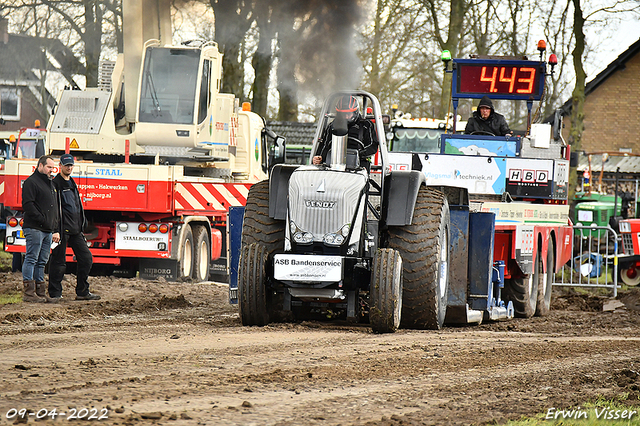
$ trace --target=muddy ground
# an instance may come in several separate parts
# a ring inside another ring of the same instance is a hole
[[[640,289],[624,292],[618,297],[621,306],[609,312],[602,309],[608,298],[568,293],[556,296],[550,316],[469,327],[447,328],[439,332],[403,330],[391,335],[374,335],[368,327],[336,323],[306,322],[247,328],[241,327],[236,308],[227,303],[227,286],[213,283],[172,283],[132,279],[92,278],[92,291],[103,296],[98,302],[73,301],[75,277],[67,275],[63,304],[49,305],[17,303],[0,306],[0,424],[8,424],[6,417],[12,408],[63,413],[52,424],[66,423],[73,412],[87,408],[102,424],[319,425],[437,425],[492,424],[578,405],[601,397],[622,399],[625,405],[640,407]],[[20,289],[20,273],[1,273],[0,295]],[[27,422],[35,423],[35,414]]]

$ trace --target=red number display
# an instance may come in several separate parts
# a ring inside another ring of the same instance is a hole
[[[529,95],[539,95],[538,68],[527,66],[521,66],[464,65],[460,64],[458,67],[458,93],[478,94]]]

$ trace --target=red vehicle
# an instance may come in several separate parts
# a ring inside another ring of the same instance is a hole
[[[253,183],[266,178],[270,163],[283,160],[283,149],[271,155],[271,142],[283,147],[283,140],[265,128],[264,120],[244,105],[242,109],[234,95],[219,93],[222,69],[222,56],[213,42],[196,45],[171,46],[170,4],[151,0],[124,0],[123,5],[125,47],[113,67],[109,89],[63,90],[58,98],[56,110],[49,120],[44,152],[55,157],[68,151],[76,157],[76,165],[72,176],[78,185],[89,225],[85,231],[94,259],[95,271],[132,276],[139,272],[142,277],[154,278],[207,280],[209,272],[226,274],[226,220],[228,207],[244,205],[249,188]],[[37,155],[32,154],[31,159],[15,158],[6,160],[0,197],[4,205],[18,213],[7,219],[5,250],[14,253],[25,252],[25,244],[21,227],[21,184],[35,169]],[[156,13],[141,15],[141,10],[155,10],[156,6],[162,8]],[[72,251],[67,250],[67,261],[73,262]],[[153,38],[142,41],[142,33]]]
[[[450,322],[464,322],[472,309],[486,310],[488,318],[541,315],[548,313],[554,276],[571,257],[573,230],[567,200],[570,149],[558,134],[553,138],[551,124],[531,123],[531,113],[534,101],[542,101],[548,64],[543,60],[544,47],[539,44],[540,61],[523,60],[497,56],[466,59],[446,59],[446,63],[452,62],[452,99],[454,110],[452,127],[443,126],[442,134],[429,145],[430,149],[424,150],[422,119],[392,121],[391,132],[401,132],[403,144],[393,145],[388,155],[392,170],[421,170],[428,186],[440,186],[454,192],[460,188],[468,194],[469,211],[493,213],[496,217],[485,225],[487,230],[478,247],[462,242],[462,251],[469,249],[469,272],[474,265],[487,263],[500,272],[502,281],[492,294],[479,296],[487,277],[461,271],[449,288],[448,318]],[[525,101],[529,112],[528,131],[522,136],[502,136],[481,132],[474,134],[461,134],[452,129],[457,129],[457,108],[461,99],[479,99],[486,95],[495,100]],[[548,63],[552,68],[558,60],[551,54]],[[401,139],[394,135],[392,140]],[[469,287],[471,295],[466,294]]]
[[[618,278],[625,284],[629,286],[637,286],[640,282],[640,219],[622,219],[619,223],[619,232],[622,240],[621,249],[623,254],[618,256]]]

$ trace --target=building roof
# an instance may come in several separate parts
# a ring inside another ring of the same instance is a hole
[[[603,154],[591,154],[591,173],[598,172],[602,170],[606,173],[615,173],[619,167],[621,173],[627,173],[640,174],[640,156],[631,154],[625,155],[622,153],[608,154],[603,164]],[[579,153],[577,171],[583,172],[589,168],[589,155],[583,153]]]
[[[617,71],[625,69],[627,62],[640,52],[640,39],[632,44],[626,51],[619,55],[617,59],[612,62],[592,80],[585,85],[585,96],[592,92]],[[569,98],[562,106],[560,109],[563,115],[569,115],[572,108],[572,98]]]
[[[60,40],[20,35],[8,34],[8,43],[0,42],[0,80],[7,84],[22,85],[39,84],[39,78],[31,71],[35,69],[44,69],[48,71],[58,71],[63,73],[66,77],[85,73],[84,67],[67,47],[62,44]],[[59,70],[44,54],[45,50],[60,65]]]
[[[288,146],[295,145],[312,145],[316,129],[316,123],[315,123],[280,121],[268,121],[267,124],[270,129],[274,131],[277,135],[285,137]]]

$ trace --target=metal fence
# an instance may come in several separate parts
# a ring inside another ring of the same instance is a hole
[[[609,226],[584,226],[574,225],[574,237],[572,243],[572,255],[571,259],[554,278],[553,286],[560,286],[600,288],[608,288],[613,290],[613,297],[617,297],[618,281],[618,234]]]

